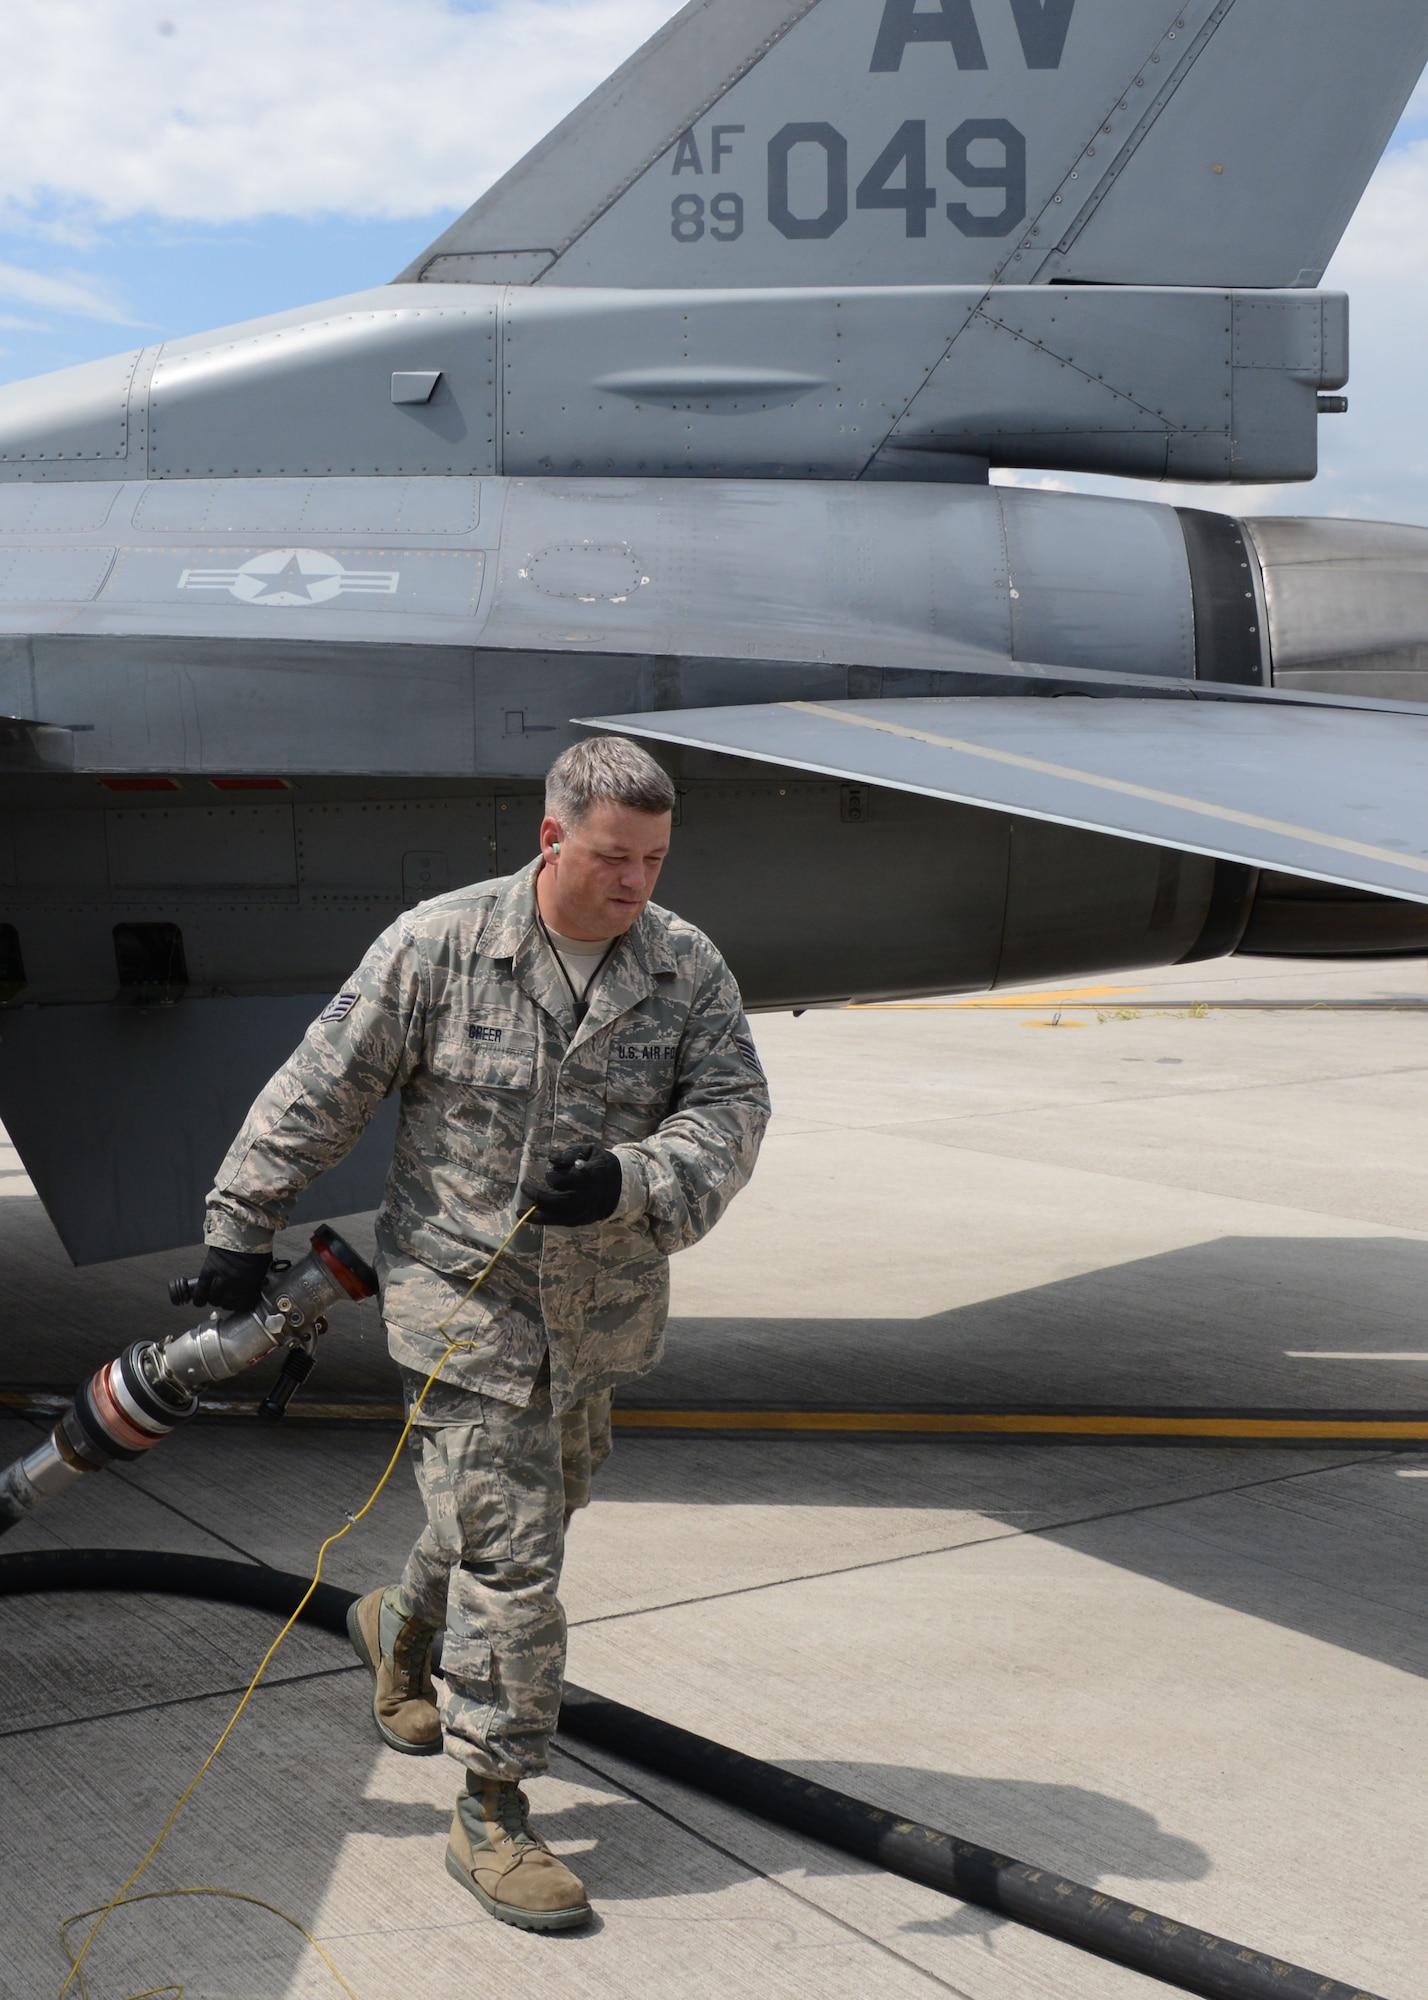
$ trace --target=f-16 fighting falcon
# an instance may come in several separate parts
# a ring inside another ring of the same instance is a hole
[[[1319,280],[1428,54],[1419,0],[694,0],[388,284],[314,306],[159,344],[0,389],[0,1113],[72,1257],[88,1262],[186,1242],[215,1166],[250,1101],[383,926],[462,885],[509,878],[536,853],[546,768],[590,729],[645,739],[675,786],[678,835],[664,880],[672,905],[720,943],[751,1010],[985,988],[1239,952],[1421,953],[1428,948],[1428,530],[996,486],[992,469],[1024,467],[1225,485],[1311,479],[1320,422],[1344,422],[1349,302]],[[295,1219],[374,1206],[392,1153],[395,1100],[298,1203]]]

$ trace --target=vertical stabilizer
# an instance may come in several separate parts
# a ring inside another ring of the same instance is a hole
[[[1428,56],[1428,5],[1420,0],[776,0],[693,0],[402,273],[405,279],[644,287],[1078,282],[1260,287],[1316,284]]]

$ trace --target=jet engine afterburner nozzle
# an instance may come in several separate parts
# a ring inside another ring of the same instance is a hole
[[[1276,516],[1243,520],[1259,565],[1268,623],[1273,685],[1282,689],[1421,703],[1428,697],[1428,527],[1372,521]]]
[[[343,1297],[357,1301],[372,1296],[378,1287],[375,1272],[336,1232],[324,1224],[313,1233],[309,1253],[292,1266],[270,1271],[260,1303],[253,1311],[214,1314],[201,1325],[159,1341],[136,1343],[97,1371],[85,1384],[44,1443],[0,1472],[0,1534],[28,1516],[44,1499],[63,1491],[83,1475],[115,1462],[138,1459],[199,1408],[199,1392],[208,1385],[229,1379],[284,1347],[308,1349],[326,1327],[325,1309]],[[280,1415],[292,1387],[271,1412]]]

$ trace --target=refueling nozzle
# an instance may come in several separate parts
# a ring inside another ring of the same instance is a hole
[[[159,1341],[136,1343],[89,1378],[44,1443],[0,1473],[0,1534],[27,1516],[46,1497],[112,1462],[137,1459],[198,1409],[201,1389],[232,1377],[284,1347],[290,1349],[284,1371],[263,1404],[264,1415],[281,1416],[298,1384],[310,1371],[317,1337],[326,1329],[325,1309],[342,1297],[361,1301],[377,1290],[376,1273],[337,1233],[325,1224],[313,1232],[309,1253],[292,1265],[273,1266],[265,1280],[261,1301],[252,1311],[212,1314],[201,1325]],[[168,1287],[171,1301],[186,1303],[193,1279],[174,1279]]]

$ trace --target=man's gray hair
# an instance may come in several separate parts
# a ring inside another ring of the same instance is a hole
[[[570,746],[555,760],[546,777],[545,812],[568,828],[579,824],[597,803],[609,802],[654,815],[674,810],[677,793],[668,775],[646,750],[626,738],[606,735],[585,739]]]

